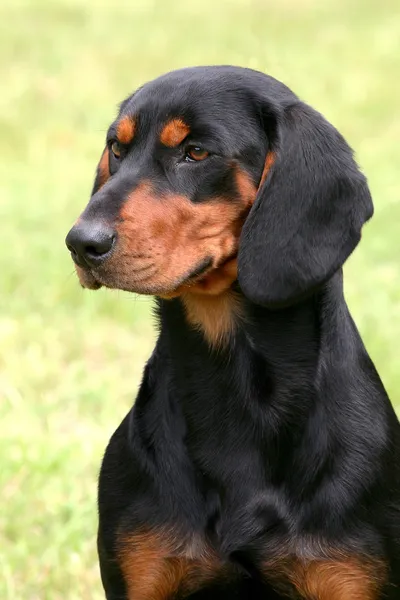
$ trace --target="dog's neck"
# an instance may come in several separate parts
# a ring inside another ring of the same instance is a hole
[[[202,331],[198,331],[188,319],[183,300],[160,301],[159,310],[161,332],[153,358],[158,375],[161,369],[164,376],[152,379],[160,417],[168,437],[168,431],[181,432],[183,447],[199,470],[216,481],[233,482],[240,490],[242,481],[253,478],[249,489],[255,489],[265,477],[277,487],[288,474],[294,494],[300,494],[304,486],[311,485],[307,478],[315,476],[307,469],[311,459],[318,466],[327,460],[336,442],[337,429],[345,432],[346,444],[355,450],[344,457],[338,452],[338,460],[353,461],[353,455],[366,456],[359,473],[368,468],[369,440],[375,436],[371,448],[379,444],[386,409],[383,405],[384,389],[364,347],[350,315],[343,294],[342,274],[338,272],[330,281],[302,302],[279,310],[271,310],[249,303],[241,294],[242,318],[226,343],[217,347],[210,346]],[[233,459],[239,445],[250,461]],[[361,397],[359,387],[354,382],[363,382]],[[225,457],[220,463],[214,460],[215,456]]]
[[[357,371],[361,343],[343,297],[342,274],[338,273],[324,287],[296,305],[278,310],[270,310],[250,303],[238,291],[242,316],[226,342],[218,346],[211,345],[202,331],[198,330],[188,318],[185,306],[181,299],[160,302],[161,330],[156,352],[171,384],[169,393],[183,412],[186,421],[193,424],[192,436],[199,436],[205,445],[210,431],[199,431],[213,414],[216,423],[225,422],[224,430],[233,429],[236,422],[245,430],[245,423],[249,418],[262,437],[272,435],[273,431],[290,432],[290,436],[295,437],[305,430],[317,407],[328,412],[332,397],[331,391],[335,386],[335,379],[350,371],[347,366],[353,362]],[[343,382],[343,389],[352,384]]]
[[[341,372],[350,373],[349,369],[343,369],[341,361],[359,360],[353,357],[348,343],[357,343],[357,332],[348,337],[343,329],[353,325],[343,298],[341,274],[339,273],[320,290],[296,305],[278,310],[270,310],[250,303],[240,294],[243,316],[226,343],[217,347],[211,346],[202,332],[197,330],[188,319],[182,299],[160,301],[159,308],[161,331],[153,359],[163,372],[163,388],[154,390],[154,396],[159,398],[165,426],[172,431],[180,430],[191,458],[200,469],[218,480],[225,477],[209,460],[213,455],[229,456],[234,452],[239,438],[249,457],[254,452],[253,471],[264,468],[255,457],[263,446],[268,457],[271,481],[279,482],[295,459],[293,453],[299,446],[299,440],[305,440],[306,453],[316,446],[323,455],[326,441],[320,445],[307,441],[316,419],[324,441],[331,439],[324,428],[329,427],[331,405],[337,411],[346,413],[344,402],[349,402],[346,388],[352,382],[345,382]],[[233,460],[237,474],[232,471],[231,476],[239,478],[248,476],[248,466],[239,468]],[[341,397],[337,398],[335,383],[338,377],[342,378]],[[346,336],[354,342],[346,342]]]
[[[328,283],[307,298],[293,306],[272,310],[250,303],[241,293],[239,289],[234,287],[220,297],[201,297],[197,299],[189,296],[168,301],[161,301],[159,308],[161,319],[161,335],[169,347],[178,364],[186,364],[194,354],[201,356],[203,365],[219,364],[237,359],[245,347],[247,356],[255,356],[266,364],[278,378],[295,377],[315,377],[322,351],[328,353],[336,352],[340,361],[347,353],[356,333],[343,296],[342,272],[338,272]],[[349,328],[353,328],[352,335],[345,335]]]

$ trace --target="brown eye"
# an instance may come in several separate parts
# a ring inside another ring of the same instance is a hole
[[[208,157],[209,153],[203,148],[199,146],[191,146],[187,149],[186,154],[186,159],[189,161],[201,161]]]
[[[111,150],[115,157],[119,159],[121,155],[121,147],[119,143],[120,142],[114,141],[111,146]]]

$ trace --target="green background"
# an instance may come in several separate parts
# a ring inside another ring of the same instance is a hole
[[[280,78],[336,125],[355,149],[357,158],[369,179],[376,210],[374,220],[365,228],[362,243],[346,267],[345,291],[354,317],[393,401],[400,407],[400,373],[397,361],[400,330],[399,204],[400,184],[400,6],[398,0],[275,0],[127,1],[75,0],[7,0],[0,4],[0,216],[1,238],[0,267],[0,490],[0,597],[9,600],[102,599],[95,548],[97,471],[105,444],[133,401],[143,365],[151,350],[154,334],[147,300],[119,292],[84,292],[79,288],[64,242],[65,234],[88,200],[95,168],[101,152],[106,129],[116,113],[116,105],[137,86],[163,72],[186,65],[228,63],[257,68]]]

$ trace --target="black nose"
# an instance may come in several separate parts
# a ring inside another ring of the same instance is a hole
[[[87,265],[92,266],[96,266],[103,262],[108,256],[113,246],[115,238],[115,233],[113,229],[99,222],[87,221],[79,221],[69,232],[65,241],[74,261],[81,266]]]

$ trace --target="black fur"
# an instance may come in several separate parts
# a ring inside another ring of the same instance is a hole
[[[263,186],[243,229],[239,255],[239,281],[245,295],[256,303],[272,306],[295,301],[327,281],[343,264],[360,240],[362,225],[373,215],[372,202],[365,178],[358,169],[353,159],[351,150],[341,135],[314,110],[302,103],[296,101],[277,110],[273,118],[269,114],[267,130],[276,132],[270,148],[276,155],[276,161],[269,176]]]
[[[276,158],[242,230],[239,252],[239,276],[235,288],[240,293],[246,317],[226,348],[214,349],[187,323],[180,299],[156,301],[160,335],[145,371],[136,402],[111,439],[102,464],[99,486],[99,551],[103,582],[108,600],[127,600],[126,589],[117,559],[118,537],[145,529],[157,530],[173,527],[183,537],[196,533],[211,544],[221,558],[237,568],[238,578],[232,585],[220,581],[193,594],[191,598],[251,598],[263,600],[285,598],[262,576],[262,565],[288,549],[301,559],[327,559],[331,548],[339,549],[344,555],[377,558],[386,565],[385,583],[373,600],[400,599],[400,424],[351,317],[343,295],[342,266],[359,241],[362,225],[372,216],[372,204],[366,181],[354,162],[351,150],[337,131],[282,84],[260,73],[228,66],[179,70],[148,84],[122,105],[122,115],[132,106],[150,116],[140,124],[142,136],[162,116],[178,113],[197,123],[199,134],[207,135],[219,154],[209,166],[217,179],[197,168],[198,177],[204,177],[204,186],[199,186],[195,177],[180,173],[173,185],[198,202],[215,190],[231,157],[239,159],[255,182],[259,182],[267,151]],[[138,147],[135,162],[126,162],[125,170],[153,169],[155,184],[169,188],[173,179],[164,180],[144,146]],[[165,173],[173,152],[159,154]],[[333,600],[351,600],[338,594]]]

